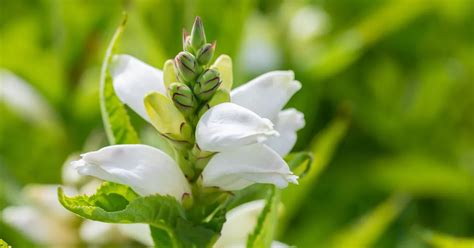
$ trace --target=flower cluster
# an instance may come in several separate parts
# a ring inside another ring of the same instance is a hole
[[[295,79],[292,71],[274,71],[266,73],[235,89],[231,90],[233,82],[232,62],[229,56],[221,55],[211,64],[216,46],[216,42],[208,43],[201,20],[197,17],[190,34],[183,33],[183,50],[172,60],[166,61],[162,71],[152,67],[129,55],[114,55],[110,72],[113,83],[113,87],[118,98],[154,127],[159,133],[172,147],[172,152],[167,152],[151,146],[140,144],[127,144],[113,145],[82,155],[80,160],[73,162],[79,174],[92,176],[104,180],[129,186],[142,197],[155,194],[172,196],[188,209],[192,209],[196,203],[207,204],[198,198],[210,191],[223,195],[227,192],[240,190],[255,183],[272,184],[282,189],[290,183],[297,184],[298,176],[294,175],[283,158],[292,148],[296,141],[296,132],[304,126],[304,115],[295,109],[282,110],[290,98],[302,87]]]

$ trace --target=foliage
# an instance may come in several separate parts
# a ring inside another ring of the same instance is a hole
[[[0,67],[9,70],[31,85],[53,113],[53,122],[44,123],[32,122],[0,100],[0,208],[20,203],[19,190],[28,183],[60,183],[61,164],[73,152],[94,150],[107,142],[102,129],[99,86],[100,70],[107,44],[124,10],[129,14],[129,22],[120,42],[120,50],[133,55],[159,68],[182,47],[175,36],[198,14],[205,20],[207,33],[219,41],[217,53],[225,53],[234,57],[234,87],[263,72],[272,69],[293,69],[304,90],[297,94],[289,105],[305,112],[306,126],[299,134],[296,150],[309,150],[314,156],[310,172],[302,178],[297,190],[291,187],[281,193],[285,211],[279,224],[279,240],[300,247],[331,246],[340,233],[348,235],[361,216],[376,216],[379,203],[400,192],[412,197],[405,207],[391,217],[369,242],[376,247],[424,247],[440,243],[469,240],[474,235],[473,180],[474,122],[473,45],[474,6],[470,0],[365,1],[361,0],[321,1],[150,1],[10,1],[2,0],[0,4]],[[34,247],[33,243],[0,221],[0,236],[15,247]],[[143,122],[129,111],[129,122],[135,127],[137,136],[120,139],[116,143],[133,143],[152,139],[143,128]],[[110,88],[104,87],[110,96],[109,113],[116,107],[122,116],[127,109],[114,103]],[[263,195],[247,191],[237,194],[244,202]],[[420,235],[411,231],[414,224],[436,232]],[[248,46],[255,39],[261,45],[257,47]]]

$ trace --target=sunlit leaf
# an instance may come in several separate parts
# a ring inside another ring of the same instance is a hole
[[[156,245],[161,246],[170,247],[206,247],[213,243],[218,238],[220,229],[225,219],[219,215],[209,222],[197,224],[192,222],[187,219],[186,212],[179,202],[172,196],[152,195],[143,197],[138,195],[127,186],[109,182],[105,182],[97,190],[95,194],[90,196],[84,195],[69,197],[65,195],[62,188],[58,188],[58,198],[62,205],[67,209],[85,218],[98,221],[112,223],[141,223],[150,225],[152,236]]]
[[[257,221],[257,224],[253,232],[249,236],[247,243],[247,248],[260,247],[270,247],[274,237],[278,215],[279,192],[273,185],[270,189],[267,197],[265,206],[260,215]]]
[[[391,197],[387,200],[379,205],[373,210],[360,218],[353,224],[335,235],[332,243],[332,247],[336,248],[355,247],[353,248],[364,247],[370,247],[380,236],[400,213],[406,205],[408,200],[406,196],[400,196],[396,195]]]
[[[324,169],[331,159],[334,152],[345,133],[348,125],[348,120],[344,118],[338,118],[331,123],[329,127],[324,130],[314,138],[310,146],[310,151],[312,154],[313,160],[310,166],[311,168],[304,178],[299,181],[299,185],[289,185],[289,187],[282,191],[282,201],[285,207],[285,213],[282,219],[282,228],[285,228],[287,222],[296,212],[316,181],[319,174]]]
[[[131,123],[126,109],[114,92],[112,78],[109,71],[113,53],[116,45],[124,29],[127,19],[126,15],[116,31],[109,45],[102,65],[100,87],[100,102],[102,118],[109,142],[112,144],[130,144],[139,143],[139,139],[137,134]]]
[[[436,248],[473,248],[474,246],[474,237],[457,237],[445,234],[435,232],[427,230],[420,232],[420,234],[422,239],[433,247]]]

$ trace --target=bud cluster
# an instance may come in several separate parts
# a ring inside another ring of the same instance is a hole
[[[217,90],[222,82],[218,71],[214,69],[209,69],[209,64],[213,57],[216,45],[215,41],[207,44],[204,28],[200,18],[198,16],[193,25],[190,36],[186,31],[183,31],[183,51],[178,54],[173,61],[175,70],[177,82],[170,84],[168,88],[169,94],[175,105],[185,116],[190,116],[195,113],[201,106],[205,105],[206,101],[210,100]]]

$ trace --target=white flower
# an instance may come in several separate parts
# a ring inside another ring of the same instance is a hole
[[[159,149],[150,146],[137,144],[138,145],[116,145],[106,147],[94,152],[90,152],[82,155],[82,159],[74,162],[73,163],[80,174],[94,176],[104,180],[128,185],[139,194],[144,195],[150,195],[156,193],[174,196],[179,202],[183,194],[191,192],[187,181],[179,167],[173,159]]]
[[[247,203],[241,205],[229,211],[226,215],[226,221],[223,226],[221,233],[221,237],[217,241],[214,246],[214,248],[235,248],[246,247],[246,243],[249,235],[253,232],[256,226],[258,218],[264,208],[265,204],[265,200],[258,200]],[[277,241],[273,241],[270,248],[285,248],[290,246]]]
[[[22,190],[21,194],[25,199],[27,203],[19,206],[10,206],[4,209],[1,214],[2,220],[22,233],[32,241],[39,244],[49,247],[70,247],[78,244],[78,238],[73,226],[72,221],[75,216],[60,206],[56,198],[58,185],[29,185]],[[65,188],[66,192],[73,193],[76,192],[70,188]]]
[[[199,120],[196,130],[196,143],[203,151],[218,152],[210,160],[202,173],[203,185],[209,187],[213,186],[226,190],[238,190],[255,183],[269,183],[281,187],[286,187],[288,182],[297,183],[297,177],[290,170],[282,157],[290,151],[296,142],[296,131],[304,126],[303,114],[293,109],[281,111],[284,106],[295,92],[301,88],[300,82],[294,80],[293,71],[274,71],[263,75],[238,88],[231,92],[231,102],[217,105],[208,110]],[[94,176],[101,179],[128,185],[141,195],[147,195],[156,193],[174,196],[179,202],[183,195],[191,193],[188,183],[178,164],[168,155],[158,149],[144,145],[113,145],[98,151],[84,154],[81,160],[74,162],[79,174]],[[115,56],[111,72],[114,88],[120,100],[135,111],[146,120],[150,122],[150,118],[146,114],[144,99],[146,95],[152,92],[159,92],[166,96],[162,72],[128,55]]]

